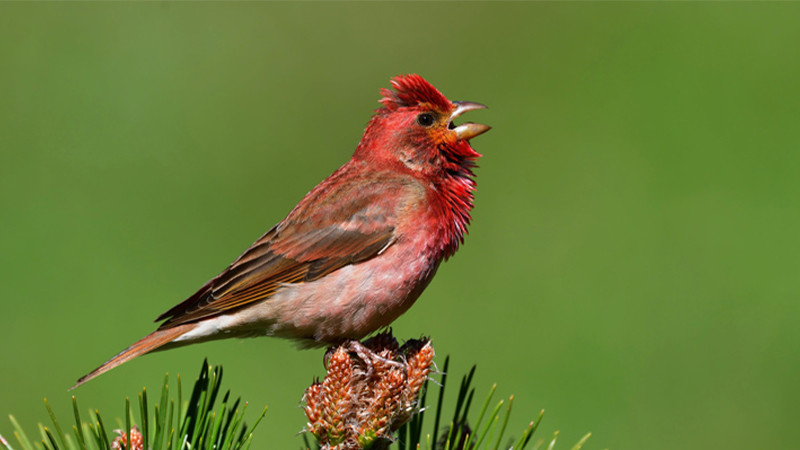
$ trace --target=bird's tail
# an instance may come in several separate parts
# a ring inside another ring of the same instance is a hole
[[[196,324],[185,324],[165,329],[157,330],[141,339],[103,364],[98,368],[78,379],[76,384],[69,389],[71,390],[96,377],[130,360],[147,353],[157,350],[193,328]]]

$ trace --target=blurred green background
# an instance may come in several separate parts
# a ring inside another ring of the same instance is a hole
[[[453,355],[452,373],[459,376],[476,362],[479,394],[497,381],[501,395],[515,394],[515,412],[508,429],[517,435],[541,407],[546,410],[542,437],[560,428],[564,447],[591,430],[590,449],[782,448],[797,447],[799,373],[800,163],[800,4],[794,3],[470,3],[354,4],[178,3],[0,4],[0,197],[3,301],[0,335],[0,434],[11,437],[10,412],[33,433],[36,421],[46,421],[43,396],[69,418],[69,386],[82,375],[154,328],[153,319],[211,278],[286,213],[312,187],[349,158],[391,75],[419,72],[452,99],[479,101],[492,108],[469,116],[495,128],[473,142],[482,154],[474,221],[466,244],[394,329],[399,337],[433,336],[438,356]],[[304,388],[322,372],[322,351],[297,351],[289,341],[260,339],[216,342],[147,356],[123,366],[76,390],[82,406],[121,417],[124,397],[145,386],[156,391],[165,371],[193,378],[203,357],[226,367],[226,384],[258,408],[267,403],[271,410],[257,435],[256,448],[299,448],[304,416],[298,405]]]

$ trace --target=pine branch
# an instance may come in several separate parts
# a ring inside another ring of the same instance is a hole
[[[429,379],[421,379],[422,373],[426,377],[431,371],[433,348],[429,340],[410,340],[401,349],[389,330],[364,342],[350,341],[329,349],[324,364],[328,372],[322,381],[313,383],[306,391],[304,398],[308,422],[304,431],[314,436],[316,445],[310,445],[307,436],[303,437],[307,449],[322,450],[381,450],[390,448],[400,450],[452,450],[507,449],[520,450],[530,447],[533,435],[542,420],[544,410],[532,421],[516,440],[506,434],[514,397],[498,402],[489,410],[497,386],[493,385],[485,398],[473,426],[469,425],[469,416],[474,415],[473,401],[475,393],[472,383],[476,366],[462,377],[453,414],[444,412],[443,401],[448,379],[449,357],[445,358],[437,403],[433,410],[434,422],[431,430],[423,435]],[[538,440],[531,449],[554,449],[558,435],[557,431],[550,440]],[[587,433],[572,449],[579,450],[589,437]],[[442,416],[451,418],[450,423],[440,427]],[[419,386],[416,390],[408,390],[411,384]],[[387,379],[398,377],[393,384]]]
[[[307,422],[303,437],[306,449],[323,450],[468,450],[511,449],[552,450],[556,446],[558,431],[549,439],[532,439],[543,418],[544,410],[514,439],[506,434],[514,399],[493,401],[497,386],[493,384],[482,402],[473,403],[476,393],[472,384],[476,366],[461,378],[454,410],[450,413],[444,410],[444,398],[448,381],[449,357],[445,358],[440,382],[431,378],[434,353],[430,340],[411,340],[400,346],[389,330],[363,342],[350,341],[327,351],[324,360],[327,373],[324,379],[311,385],[303,397]],[[82,418],[76,397],[72,396],[74,425],[63,427],[45,398],[45,405],[53,428],[39,424],[39,437],[31,440],[14,417],[10,416],[16,440],[22,450],[234,450],[248,450],[253,443],[253,431],[266,414],[265,407],[251,428],[243,422],[247,404],[232,398],[229,390],[220,396],[223,371],[221,366],[210,366],[204,361],[188,401],[184,403],[180,374],[177,378],[177,400],[166,376],[157,402],[151,405],[146,388],[139,393],[136,415],[126,397],[123,417],[124,429],[108,431],[98,410],[90,411],[88,422]],[[431,381],[439,386],[436,404],[428,408],[427,403]],[[11,443],[0,435],[0,450],[13,450]],[[588,434],[571,448],[579,450],[589,438]],[[433,415],[433,426],[426,431],[426,417]],[[442,424],[442,417],[450,417],[449,423]],[[258,448],[270,448],[260,443]]]

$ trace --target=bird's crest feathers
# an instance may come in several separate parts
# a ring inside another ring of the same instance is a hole
[[[403,107],[415,106],[422,103],[428,103],[441,109],[446,110],[452,107],[452,103],[438,90],[420,76],[416,74],[407,75],[394,77],[391,81],[392,86],[394,90],[386,89],[381,89],[382,98],[380,101],[386,109],[393,110]]]

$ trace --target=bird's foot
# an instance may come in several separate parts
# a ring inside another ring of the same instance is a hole
[[[405,369],[405,365],[403,363],[386,358],[371,349],[360,342],[355,340],[351,340],[346,343],[348,350],[354,353],[365,362],[370,371],[377,361],[378,362],[398,369]]]

